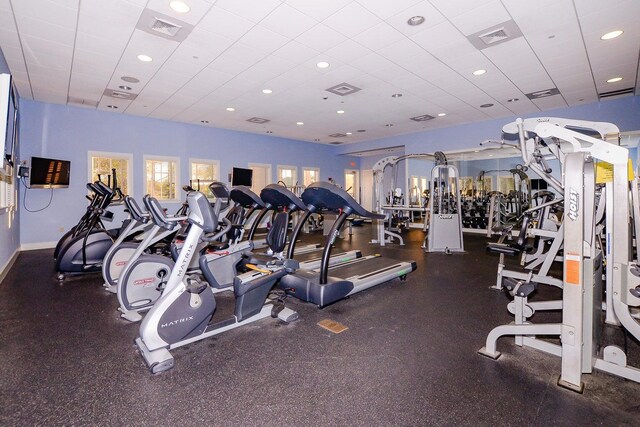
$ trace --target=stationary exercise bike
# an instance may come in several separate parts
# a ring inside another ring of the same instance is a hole
[[[190,212],[188,219],[191,226],[180,254],[168,280],[162,296],[144,318],[140,327],[140,337],[135,341],[141,355],[153,374],[168,370],[174,366],[174,359],[169,350],[257,321],[270,316],[277,317],[285,322],[290,322],[298,318],[297,312],[284,307],[283,301],[269,299],[269,294],[277,281],[295,268],[286,261],[273,260],[270,264],[262,266],[246,265],[252,270],[235,278],[234,282],[235,308],[232,317],[211,324],[216,308],[216,301],[211,288],[207,282],[186,277],[187,267],[196,253],[195,249],[204,233],[211,233],[218,229],[218,216],[204,195],[199,192],[190,192],[187,197]],[[267,243],[274,252],[282,252],[285,246],[289,217],[288,212],[279,212],[276,217],[267,237]]]
[[[170,257],[159,254],[145,254],[144,252],[158,236],[166,235],[176,232],[182,222],[186,220],[186,216],[168,217],[157,200],[146,194],[143,199],[145,205],[154,224],[152,228],[141,243],[135,246],[134,250],[119,276],[116,286],[119,305],[118,309],[124,319],[134,322],[143,319],[140,313],[150,309],[162,293],[167,280],[175,264]],[[128,251],[133,248],[128,245],[123,249]]]
[[[151,216],[148,212],[144,212],[132,197],[126,195],[124,202],[128,210],[131,222],[115,242],[104,258],[102,269],[103,277],[105,281],[104,286],[108,292],[117,293],[117,282],[127,264],[135,261],[144,253],[163,253],[162,248],[166,247],[179,228],[178,223],[171,229],[159,229],[154,226],[151,220]],[[135,241],[129,238],[137,231],[141,233]]]

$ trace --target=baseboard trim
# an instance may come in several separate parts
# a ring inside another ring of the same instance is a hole
[[[0,271],[0,283],[3,283],[2,282],[10,270],[13,266],[20,252],[20,248],[16,248],[16,249],[13,253],[10,258]]]
[[[42,242],[32,243],[22,244],[20,248],[21,251],[28,251],[33,250],[48,249],[55,248],[57,244],[58,243],[54,241],[52,242]]]

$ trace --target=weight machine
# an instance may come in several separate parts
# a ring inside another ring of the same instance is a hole
[[[625,330],[636,339],[640,339],[640,325],[631,312],[632,308],[640,306],[640,266],[632,257],[628,164],[629,156],[628,150],[617,145],[620,130],[613,124],[553,118],[520,119],[503,127],[503,132],[518,135],[524,162],[558,192],[564,194],[564,238],[562,298],[562,323],[535,324],[528,321],[535,311],[528,298],[539,284],[529,278],[505,284],[515,297],[510,310],[515,316],[515,323],[496,327],[490,332],[480,353],[496,360],[500,355],[496,348],[498,338],[509,335],[515,336],[515,345],[531,347],[561,357],[561,372],[558,382],[560,386],[579,392],[583,391],[582,375],[597,369],[635,381],[640,383],[640,369],[628,366],[625,351],[611,344],[601,349],[600,323],[603,319],[602,288],[603,259],[607,258],[606,307]],[[606,220],[606,245],[597,238],[597,213],[594,159],[611,165],[611,178],[604,201]],[[552,176],[543,149],[553,153],[564,167],[562,183]],[[585,135],[577,130],[596,131],[603,139]],[[555,344],[537,337],[555,337],[560,339],[560,344]]]

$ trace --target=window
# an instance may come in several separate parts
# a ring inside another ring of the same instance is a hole
[[[0,212],[4,212],[5,210],[9,210],[13,208],[15,204],[15,187],[13,175],[13,168],[8,165],[7,164],[6,169],[0,169]]]
[[[308,187],[311,184],[320,180],[320,170],[317,168],[309,168],[305,167],[304,169],[303,167],[303,183],[304,187]]]
[[[271,165],[267,164],[258,164],[250,163],[247,167],[253,171],[251,190],[257,194],[259,194],[264,187],[272,182]]]
[[[118,185],[124,195],[133,195],[132,175],[131,170],[133,159],[132,154],[120,153],[96,152],[91,151],[88,153],[89,159],[89,181],[93,182],[97,181],[99,177],[105,184],[109,184],[109,179],[113,179],[112,174],[112,169],[116,170]]]
[[[209,185],[214,181],[218,181],[220,168],[219,161],[214,160],[190,159],[190,184],[193,188],[197,189],[207,195],[208,199],[213,197],[209,190]]]
[[[510,192],[515,190],[514,180],[513,176],[508,175],[510,176],[499,176],[498,182],[499,186],[498,191],[499,191],[507,195],[511,193]]]
[[[412,205],[416,205],[420,204],[421,196],[422,192],[420,186],[420,177],[412,175],[410,179],[409,198],[409,203]]]
[[[482,181],[478,181],[477,184],[477,190],[479,194],[479,196],[484,196],[488,193],[492,191],[493,191],[493,177],[491,176],[486,176],[485,174]]]
[[[145,188],[147,193],[159,200],[178,201],[179,194],[178,191],[179,163],[179,159],[172,157],[149,157],[145,156],[146,183]]]
[[[349,193],[357,202],[359,199],[359,171],[355,170],[345,170],[344,179],[346,192]]]
[[[294,166],[278,165],[277,169],[278,173],[277,175],[278,181],[282,181],[286,186],[288,188],[294,187],[297,183],[297,167]]]
[[[459,179],[460,191],[462,197],[470,197],[474,196],[474,178],[472,177],[460,177]]]

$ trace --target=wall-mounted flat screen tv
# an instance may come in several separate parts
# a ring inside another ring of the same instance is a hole
[[[252,183],[252,179],[253,169],[247,169],[234,167],[232,171],[232,186],[242,185],[246,186],[251,187]]]
[[[71,161],[36,157],[31,157],[30,184],[30,188],[66,188],[69,186],[70,174],[70,162]]]
[[[17,94],[13,85],[11,75],[7,74],[0,74],[0,142],[3,146],[3,152],[0,158],[0,168],[4,168],[4,162],[8,161],[13,167],[14,163],[15,149],[18,137],[18,105]]]

